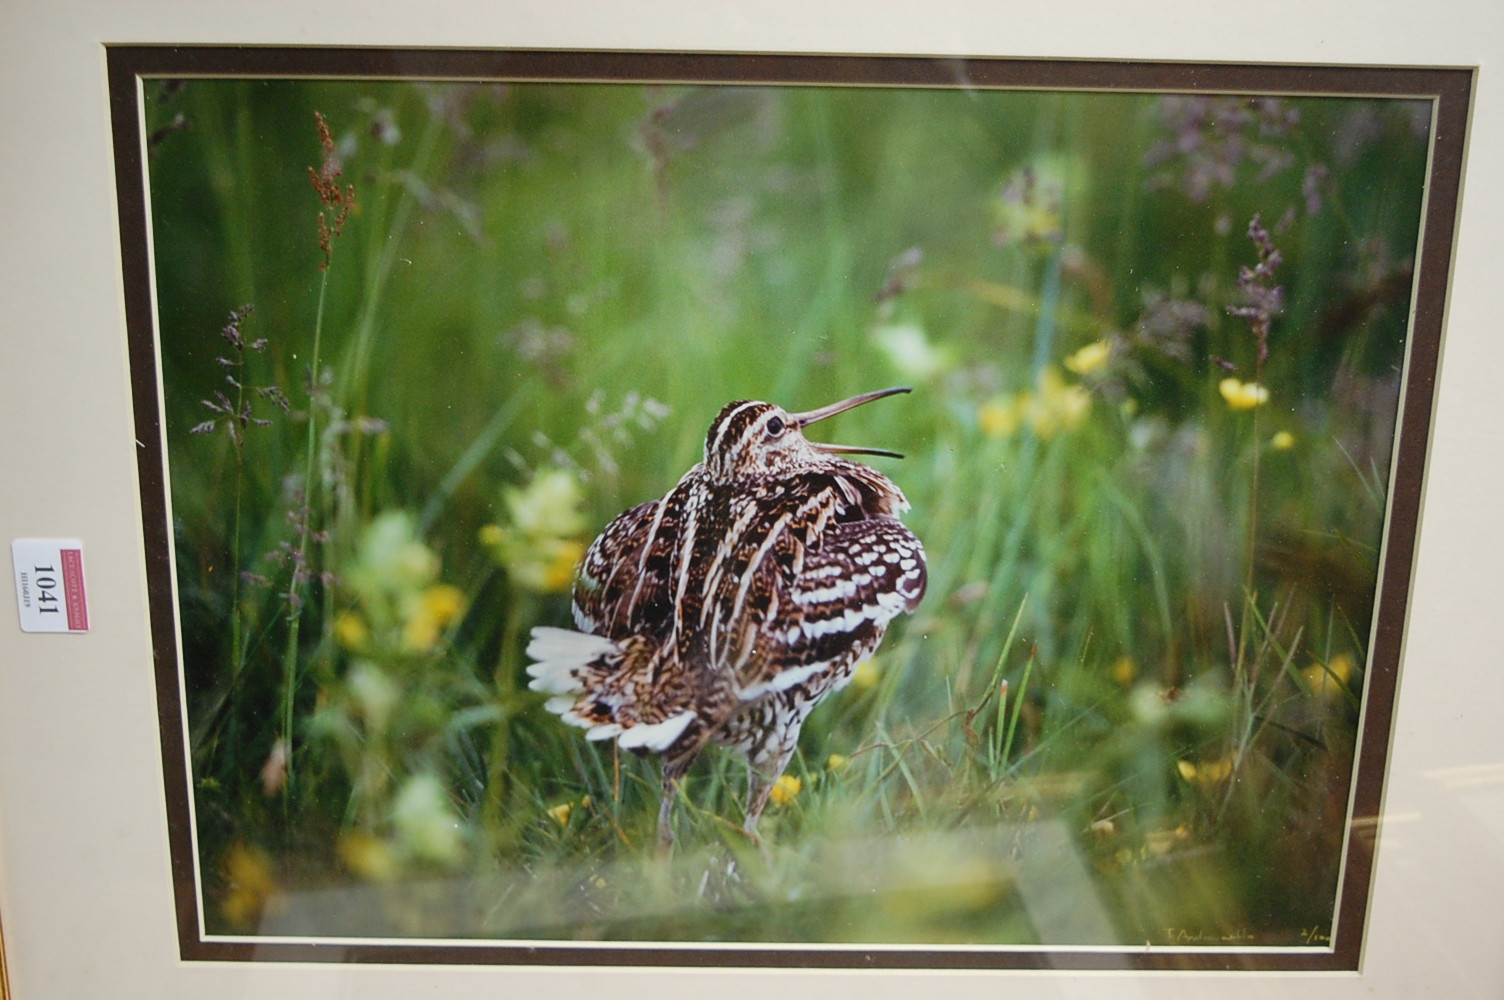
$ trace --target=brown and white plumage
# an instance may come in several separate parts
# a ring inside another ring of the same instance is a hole
[[[659,839],[671,840],[670,812],[679,779],[708,741],[731,747],[748,757],[750,775],[746,825],[752,831],[774,784],[792,755],[802,723],[817,702],[845,684],[878,645],[893,618],[916,607],[925,592],[925,559],[921,542],[897,519],[909,504],[890,479],[842,453],[893,453],[809,442],[802,429],[839,412],[907,389],[872,392],[806,413],[789,413],[772,404],[745,400],[727,405],[714,420],[706,437],[705,456],[665,497],[630,509],[610,523],[586,553],[574,589],[574,630],[540,627],[532,631],[530,687],[553,695],[547,706],[594,740],[615,738],[623,748],[662,755],[665,785]]]

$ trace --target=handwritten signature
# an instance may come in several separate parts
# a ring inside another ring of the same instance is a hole
[[[1258,937],[1247,927],[1220,928],[1216,929],[1176,927],[1171,926],[1164,928],[1165,943],[1176,945],[1247,945],[1256,943]],[[1320,926],[1302,927],[1298,932],[1299,940],[1305,945],[1331,945],[1331,938],[1328,928]]]
[[[1219,929],[1215,930],[1168,927],[1164,929],[1167,943],[1181,945],[1212,944],[1243,944],[1252,943],[1255,939],[1253,934],[1246,928]]]

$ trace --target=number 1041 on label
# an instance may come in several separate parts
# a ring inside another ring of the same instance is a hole
[[[75,539],[15,539],[12,546],[13,560],[21,629],[28,632],[87,632],[88,626],[81,543]]]

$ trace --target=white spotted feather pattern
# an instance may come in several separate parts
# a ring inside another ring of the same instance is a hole
[[[746,827],[752,832],[772,786],[792,756],[801,726],[816,703],[849,680],[857,666],[875,651],[891,621],[918,606],[926,588],[925,553],[919,540],[898,518],[909,506],[901,491],[879,471],[840,456],[846,453],[893,453],[809,442],[801,432],[817,421],[907,388],[865,394],[806,413],[790,413],[772,404],[745,400],[726,405],[707,432],[705,456],[665,497],[632,508],[611,522],[586,552],[572,593],[575,630],[537,627],[528,648],[530,687],[551,696],[545,706],[593,740],[615,739],[622,748],[663,756],[665,793],[659,819],[660,842],[672,840],[671,807],[679,779],[708,741],[744,753],[750,766]]]

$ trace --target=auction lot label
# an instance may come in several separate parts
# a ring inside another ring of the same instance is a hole
[[[81,542],[75,539],[15,539],[12,548],[21,629],[27,632],[88,632],[88,624]]]

